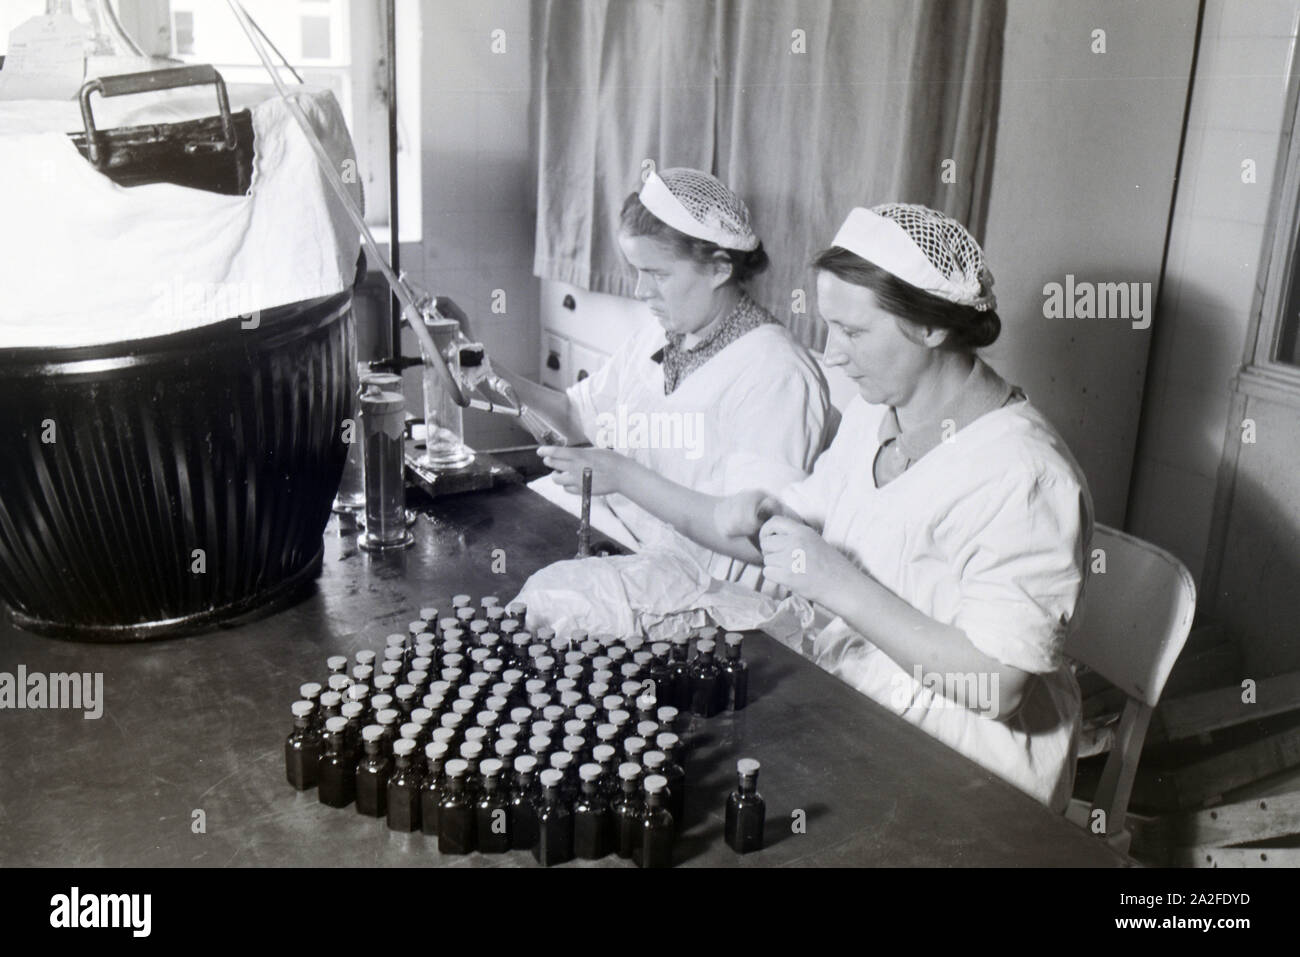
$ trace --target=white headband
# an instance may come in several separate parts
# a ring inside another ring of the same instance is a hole
[[[640,202],[656,217],[669,226],[686,235],[715,243],[723,248],[752,251],[760,244],[757,237],[749,228],[741,232],[727,226],[718,212],[701,205],[706,221],[701,221],[693,215],[656,172],[651,170],[638,195]]]
[[[869,209],[859,207],[852,210],[835,236],[832,245],[848,250],[917,288],[949,301],[983,310],[997,307],[990,288],[993,279],[983,264],[981,252],[973,239],[969,239],[970,250],[965,251],[973,260],[965,270],[959,268],[954,276],[945,276],[931,261],[906,229],[893,219],[879,214]],[[924,211],[937,220],[941,216],[931,210]]]

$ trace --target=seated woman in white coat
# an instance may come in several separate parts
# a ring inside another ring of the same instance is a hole
[[[674,168],[650,174],[639,193],[628,195],[621,212],[618,242],[628,262],[637,270],[636,297],[648,306],[647,322],[595,373],[559,395],[513,375],[509,378],[524,400],[551,418],[572,441],[609,448],[683,488],[719,496],[747,488],[778,489],[808,474],[818,454],[828,445],[838,420],[824,375],[814,359],[774,317],[745,292],[745,280],[766,268],[767,259],[743,201],[715,178],[698,170]],[[593,525],[636,550],[672,548],[687,553],[710,575],[760,587],[759,570],[697,545],[620,494],[617,483],[602,482],[593,509]],[[531,487],[576,514],[579,500],[544,476]]]
[[[820,666],[1057,811],[1065,810],[1072,788],[1080,714],[1079,689],[1063,656],[1064,643],[1081,597],[1093,511],[1086,481],[1064,442],[1036,408],[973,352],[998,337],[1000,322],[981,250],[961,224],[924,207],[895,204],[852,212],[829,248],[815,259],[819,311],[828,325],[827,364],[842,367],[861,392],[847,408],[836,439],[809,476],[773,496],[757,490],[726,497],[681,495],[644,470],[618,477],[625,493],[712,549],[763,564],[766,577],[811,600],[819,612],[810,652]],[[568,483],[581,471],[580,450],[547,450]]]

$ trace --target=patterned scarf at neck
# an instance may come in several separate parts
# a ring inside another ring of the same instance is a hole
[[[650,357],[663,366],[665,395],[671,394],[686,377],[730,344],[758,326],[777,320],[746,294],[742,292],[735,308],[715,326],[708,336],[691,348],[682,348],[685,334],[668,332],[666,345]]]

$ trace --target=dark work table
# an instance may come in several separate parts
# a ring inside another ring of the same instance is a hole
[[[285,780],[283,742],[293,723],[288,709],[303,681],[323,681],[328,656],[383,648],[385,635],[404,630],[423,605],[446,606],[455,592],[512,598],[532,571],[575,553],[577,520],[518,485],[427,501],[415,526],[417,542],[405,551],[377,555],[357,550],[355,533],[336,517],[326,529],[324,569],[310,594],[285,609],[205,634],[154,643],[106,645],[72,643],[39,637],[0,622],[0,672],[103,672],[103,717],[87,721],[80,710],[1,711],[0,720],[0,865],[403,866],[538,866],[527,852],[442,858],[433,838],[390,832],[382,821],[321,805],[314,791],[296,793]],[[694,720],[684,827],[674,860],[678,866],[1118,866],[1129,862],[1098,840],[764,635],[744,642],[751,673],[749,707],[733,715]],[[741,858],[722,841],[724,807],[742,755],[761,760],[759,788],[767,803],[766,847]],[[493,574],[493,551],[504,549],[505,573]],[[796,810],[807,820],[804,834],[791,831]],[[633,866],[612,856],[601,865]],[[194,830],[201,809],[204,832]]]

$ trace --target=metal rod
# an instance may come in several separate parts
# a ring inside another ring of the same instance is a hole
[[[468,401],[425,325],[423,315],[425,311],[439,318],[443,318],[432,304],[419,302],[406,279],[389,266],[369,228],[302,109],[292,98],[255,33],[250,21],[236,0],[226,1],[249,40],[286,106],[304,134],[316,157],[323,175],[334,191],[352,222],[357,227],[369,253],[397,297],[413,319],[409,324],[424,348],[427,363],[437,369],[446,389],[458,406],[465,407]]]
[[[400,244],[398,195],[399,185],[398,181],[397,92],[395,14],[395,0],[387,0],[386,7],[387,38],[386,42],[387,76],[388,139],[390,255],[393,268],[400,273]],[[402,355],[401,340],[401,306],[395,294],[390,301],[391,331],[391,356],[399,361]]]
[[[584,466],[582,474],[582,489],[580,527],[578,533],[578,539],[579,543],[577,557],[582,558],[591,555],[591,532],[590,519],[592,492],[592,469]]]

